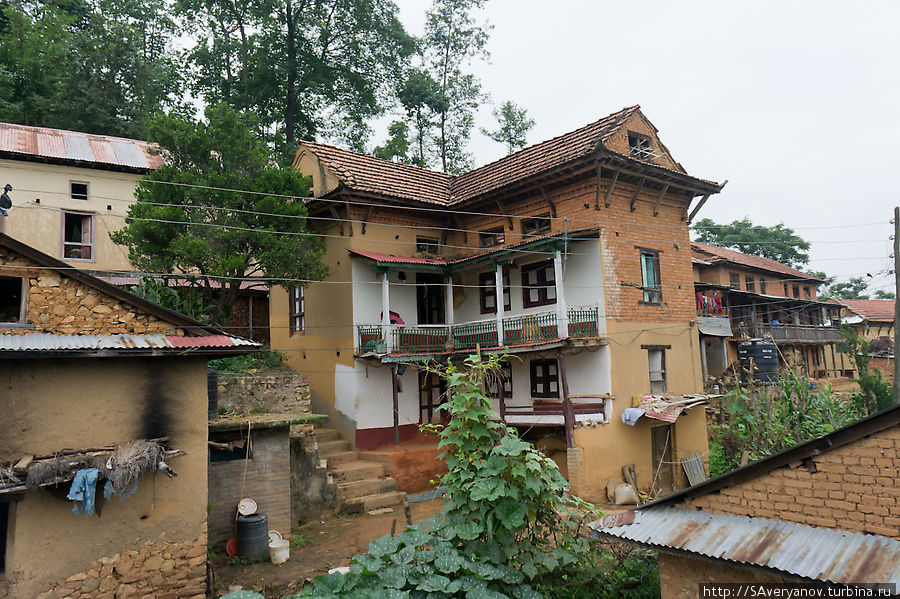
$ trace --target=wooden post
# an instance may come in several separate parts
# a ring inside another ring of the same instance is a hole
[[[498,392],[499,410],[499,414],[501,418],[501,421],[506,422],[506,410],[505,405],[504,386],[504,382],[502,376],[502,368],[498,377]]]
[[[567,447],[574,448],[574,429],[575,421],[574,412],[570,397],[564,360],[561,349],[557,349],[557,358],[560,381],[563,397],[563,413]]]
[[[391,353],[392,349],[392,338],[390,326],[390,313],[389,290],[389,274],[386,270],[382,275],[382,320],[381,324],[382,332],[382,338],[386,345],[387,353]]]
[[[895,207],[894,212],[894,265],[895,287],[895,296],[897,300],[895,303],[894,326],[895,337],[894,342],[894,377],[893,398],[892,403],[896,405],[900,404],[900,361],[897,360],[898,349],[900,349],[900,340],[897,335],[898,325],[900,321],[900,273],[897,272],[900,267],[900,207]]]
[[[396,365],[391,367],[392,385],[393,413],[393,422],[394,442],[395,446],[399,446],[400,442],[399,433],[399,410],[398,387],[398,380],[397,369]]]
[[[503,319],[504,315],[503,278],[502,265],[498,262],[495,266],[495,296],[496,316],[497,338],[497,342],[500,347],[504,346],[504,340]]]

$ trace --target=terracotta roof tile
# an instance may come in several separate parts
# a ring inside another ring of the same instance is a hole
[[[701,253],[700,257],[710,262],[728,262],[742,266],[764,270],[788,276],[792,278],[808,280],[812,282],[822,282],[818,278],[785,265],[772,259],[751,255],[709,244],[698,242],[692,242],[692,249]]]
[[[895,300],[852,300],[835,298],[837,302],[841,303],[867,320],[877,322],[893,322],[894,318]]]

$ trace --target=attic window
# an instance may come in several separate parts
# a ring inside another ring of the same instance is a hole
[[[524,235],[536,235],[550,232],[551,228],[551,219],[549,214],[545,214],[543,215],[522,220],[522,231]]]
[[[439,240],[434,238],[422,237],[416,237],[416,252],[436,254],[439,253]]]
[[[631,132],[628,132],[628,139],[630,155],[639,159],[646,160],[651,160],[654,156],[652,143],[649,137],[639,134]]]
[[[503,227],[500,227],[479,233],[480,247],[485,248],[498,246],[504,244],[505,238]]]
[[[20,324],[24,323],[25,319],[24,309],[23,278],[19,277],[0,277],[0,323],[11,323]]]
[[[70,195],[72,199],[79,200],[88,200],[88,183],[82,182],[76,182],[72,181],[74,182],[70,182]]]

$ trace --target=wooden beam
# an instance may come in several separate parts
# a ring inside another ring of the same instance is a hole
[[[563,397],[563,404],[564,424],[567,447],[571,448],[575,447],[574,440],[574,431],[575,419],[573,406],[570,398],[564,359],[561,349],[557,349],[557,356],[559,380]]]
[[[374,208],[374,205],[370,205],[362,222],[361,227],[361,233],[364,235],[366,231],[366,227]]]
[[[347,219],[348,233],[349,231],[349,237],[352,237],[353,235],[352,214],[349,202],[346,198],[345,201],[345,207]]]
[[[604,199],[604,205],[607,209],[610,207],[611,197],[612,194],[617,182],[619,174],[619,172],[617,169],[614,173],[612,180],[606,192]]]
[[[499,199],[496,199],[495,202],[501,215],[505,215],[508,222],[509,227],[510,231],[514,229],[513,221],[510,215],[506,214],[506,212],[503,205]]]
[[[338,214],[336,209],[333,204],[329,205],[329,210],[331,214],[334,221],[338,224],[340,237],[344,235],[343,222]]]
[[[690,223],[709,198],[711,194],[705,194],[699,202],[685,219],[683,219]]]
[[[653,216],[655,217],[658,215],[660,203],[667,192],[669,188],[669,184],[666,184],[662,189],[654,205],[653,212]]]
[[[602,179],[602,167],[598,161],[596,168],[596,176],[597,182],[596,191],[595,206],[595,210],[599,210],[600,208],[601,183]]]
[[[634,212],[636,208],[636,202],[641,191],[647,179],[642,177],[632,196],[629,207],[631,212]]]
[[[550,207],[551,213],[551,217],[556,218],[557,216],[557,212],[555,203],[551,200],[545,191],[543,186],[538,185],[538,188],[544,199]]]

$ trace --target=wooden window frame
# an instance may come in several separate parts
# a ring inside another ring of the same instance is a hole
[[[60,254],[63,260],[67,260],[89,262],[96,262],[96,213],[76,210],[61,210],[61,217],[60,246]],[[66,217],[69,215],[76,215],[88,218],[90,223],[90,238],[89,242],[72,242],[66,241]],[[66,252],[67,246],[83,247],[88,247],[91,255],[87,258],[77,257],[67,257]]]
[[[499,363],[499,368],[497,372],[502,381],[504,393],[504,400],[509,400],[512,396],[513,390],[511,365],[509,361],[505,360]],[[497,378],[493,378],[486,388],[487,395],[492,398],[499,399],[499,387]]]
[[[759,293],[763,295],[767,294],[766,293],[766,280],[761,278],[759,280]]]
[[[530,378],[530,385],[531,397],[542,399],[556,399],[560,398],[559,366],[556,358],[547,358],[545,359],[532,359],[529,366]],[[544,390],[538,391],[537,384],[543,384]],[[556,384],[556,392],[551,390],[552,384]],[[550,372],[550,365],[556,371],[552,375]],[[540,374],[538,371],[539,367],[541,370]]]
[[[495,271],[490,271],[479,274],[480,302],[480,310],[481,314],[496,314],[497,310],[496,291],[496,278]],[[504,269],[502,275],[503,285],[504,311],[511,311],[511,292],[510,275],[507,269]],[[487,307],[487,300],[492,297],[494,298],[494,307]]]
[[[289,311],[289,336],[304,335],[306,326],[305,301],[305,294],[304,287],[300,286],[288,289]]]
[[[416,238],[416,253],[432,253],[436,254],[439,253],[440,245],[440,239],[418,236]],[[427,249],[430,247],[434,249]]]
[[[503,245],[505,242],[505,231],[503,226],[493,228],[479,232],[479,244],[481,248],[497,247]]]
[[[89,182],[81,181],[70,181],[70,198],[74,200],[81,201],[88,201],[90,192],[90,187]],[[84,185],[84,194],[78,193],[76,194],[73,188],[74,185]]]
[[[23,328],[27,323],[27,296],[28,286],[25,277],[15,276],[11,276],[1,275],[0,279],[18,279],[20,287],[19,312],[18,319],[9,321],[0,321],[0,328]]]
[[[733,289],[740,289],[740,273],[730,272],[729,275],[729,286]]]
[[[746,274],[744,281],[745,281],[745,289],[746,291],[755,293],[755,278]]]
[[[651,137],[637,132],[627,131],[627,139],[629,147],[629,156],[644,160],[651,160],[654,158],[653,141]],[[644,145],[645,141],[646,147]]]
[[[546,260],[521,266],[521,275],[523,295],[523,307],[528,308],[547,305],[553,305],[557,303],[556,292],[555,269],[553,260]],[[536,272],[536,282],[530,283],[528,280],[530,272]],[[531,300],[531,290],[537,290],[537,300]],[[547,275],[548,272],[553,272],[553,280],[548,280]],[[553,297],[549,297],[551,288],[553,292]]]
[[[662,393],[668,393],[668,383],[666,365],[666,347],[660,346],[646,346],[648,358],[648,378],[650,385],[651,394],[654,393],[653,388],[654,382],[661,382],[664,389],[663,389]],[[654,371],[652,370],[651,359],[652,361],[651,354],[654,352],[659,352],[660,356],[660,371],[661,379],[655,380],[653,379]]]
[[[640,256],[641,278],[641,287],[643,294],[641,303],[651,305],[662,305],[662,299],[661,268],[660,252],[655,250],[639,248]],[[645,256],[653,260],[655,265],[654,271],[652,274],[656,280],[656,285],[648,285],[648,280],[647,271],[645,267]]]
[[[523,219],[521,224],[522,234],[525,236],[537,236],[545,233],[549,233],[552,229],[552,222],[551,215],[548,213],[524,219]]]
[[[793,285],[792,287],[793,295],[792,297],[796,298],[800,298],[800,286],[798,285]]]

